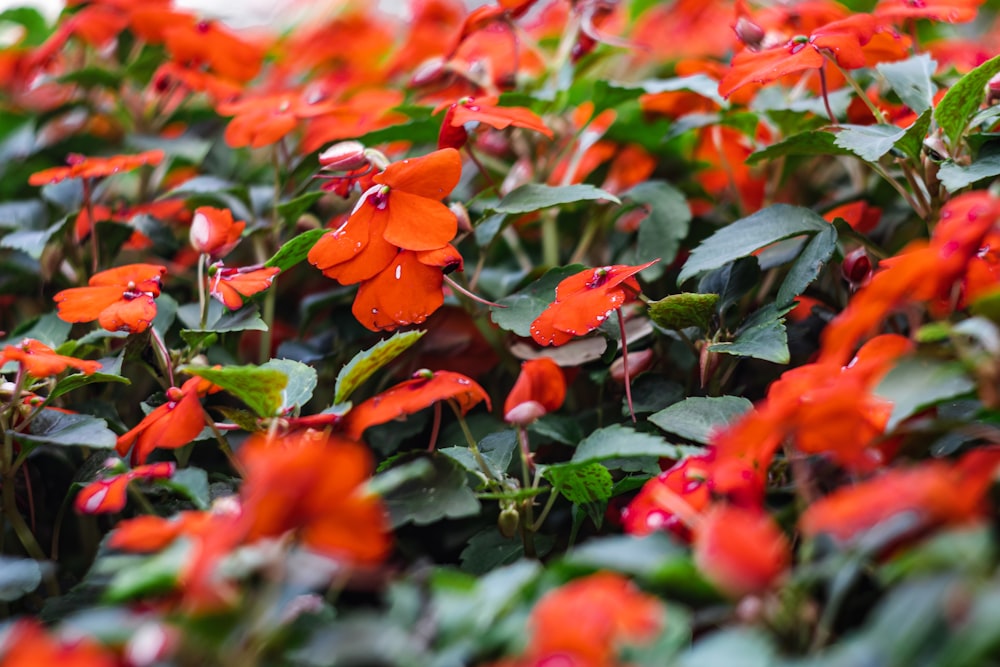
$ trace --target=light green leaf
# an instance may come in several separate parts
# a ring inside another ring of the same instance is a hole
[[[808,209],[784,204],[777,204],[759,211],[722,228],[706,239],[691,253],[678,278],[678,284],[700,273],[718,268],[741,257],[747,256],[759,249],[783,239],[806,234],[814,234],[830,227],[829,223],[816,213]]]
[[[278,204],[278,213],[286,225],[294,225],[303,214],[316,202],[323,197],[327,193],[320,191],[315,191],[311,192],[307,192],[292,199]],[[310,230],[307,234],[313,231],[328,231],[326,230]]]
[[[113,569],[113,576],[104,596],[108,602],[124,602],[138,597],[159,595],[173,590],[190,557],[191,545],[186,539],[177,539],[164,550],[152,556],[137,558],[130,558],[123,564]],[[95,569],[100,568],[100,561],[95,565]]]
[[[712,433],[728,425],[750,410],[754,407],[748,399],[736,396],[720,396],[718,397],[689,397],[649,416],[649,421],[665,431],[702,444],[708,444]]]
[[[42,574],[40,564],[32,559],[0,556],[0,601],[7,602],[14,601],[35,590],[41,582]]]
[[[265,267],[279,267],[283,272],[303,261],[316,243],[329,230],[323,229],[313,229],[300,234],[287,242],[265,263]]]
[[[985,62],[966,74],[950,88],[938,104],[933,116],[951,143],[952,147],[956,146],[972,117],[978,110],[985,96],[985,87],[989,80],[1000,71],[1000,54]]]
[[[529,183],[519,187],[504,197],[493,209],[496,213],[515,214],[521,214],[561,205],[590,200],[604,200],[618,204],[622,203],[615,195],[588,184],[583,184],[564,186],[550,186],[541,184]]]
[[[681,330],[691,327],[698,327],[703,330],[709,330],[716,306],[720,298],[718,294],[682,293],[668,296],[660,300],[649,304],[649,316],[658,325],[666,329]]]
[[[311,399],[318,382],[318,375],[316,369],[303,363],[287,359],[272,359],[259,367],[263,369],[272,369],[283,373],[287,378],[287,383],[282,392],[283,400],[279,411],[283,414],[292,411],[295,415]]]
[[[289,381],[287,375],[279,370],[249,365],[243,366],[231,366],[219,368],[195,367],[188,366],[181,369],[182,371],[205,379],[221,387],[226,391],[241,400],[260,417],[273,417],[279,415],[283,400],[283,392]]]
[[[932,79],[938,63],[927,53],[922,53],[901,61],[880,63],[876,65],[876,69],[884,78],[903,103],[916,113],[921,114],[933,106],[933,97],[937,89]]]
[[[762,161],[769,161],[779,157],[805,155],[855,155],[852,151],[837,145],[833,133],[821,130],[814,130],[793,135],[779,142],[753,153],[747,158],[746,163],[752,166]]]
[[[953,193],[983,179],[1000,176],[1000,150],[983,155],[980,155],[973,163],[967,166],[959,165],[952,161],[948,161],[939,166],[938,177],[943,185],[949,192]]]
[[[653,434],[642,433],[621,425],[612,425],[593,432],[578,445],[571,460],[572,464],[584,464],[611,459],[647,456],[678,458],[681,451],[677,446],[668,442],[661,437]]]
[[[546,466],[542,474],[566,499],[575,504],[580,505],[607,500],[612,495],[613,481],[610,471],[598,462],[581,465],[571,464],[557,464]]]
[[[348,399],[355,390],[376,372],[387,365],[419,340],[426,332],[416,330],[395,334],[390,339],[381,340],[372,347],[358,353],[340,370],[335,381],[334,396],[334,404],[341,403]]]

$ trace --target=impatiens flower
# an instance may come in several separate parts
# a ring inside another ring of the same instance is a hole
[[[129,471],[103,478],[91,483],[79,492],[74,503],[76,510],[81,513],[90,514],[120,512],[126,505],[128,484],[135,480],[169,479],[174,474],[176,467],[174,463],[168,462],[160,462],[146,465],[141,465]]]
[[[550,412],[557,410],[561,407],[566,395],[566,381],[561,369],[552,359],[545,357],[523,362],[520,373],[504,404],[504,420],[510,423],[527,424]]]
[[[243,298],[252,296],[269,288],[274,278],[280,271],[280,267],[249,267],[239,268],[222,266],[221,262],[211,267],[215,274],[210,276],[211,287],[210,292],[213,297],[225,305],[229,310],[238,310],[243,304]]]
[[[145,165],[155,166],[162,162],[164,155],[163,150],[153,150],[134,155],[122,155],[105,158],[99,157],[88,157],[77,154],[71,154],[67,159],[67,166],[50,168],[32,174],[29,179],[29,184],[36,186],[57,183],[63,180],[76,178],[85,179],[100,178],[119,173],[130,171]]]
[[[193,16],[178,20],[172,20],[161,32],[168,51],[176,62],[200,65],[206,65],[215,73],[223,77],[240,82],[246,82],[254,78],[260,70],[265,50],[261,46],[242,39],[220,22],[198,20]]]
[[[715,455],[709,454],[688,457],[646,483],[632,501],[622,512],[623,527],[627,533],[642,536],[661,530],[668,530],[682,539],[690,541],[692,534],[688,523],[693,516],[703,511],[711,502],[711,488],[710,467]]]
[[[449,105],[444,117],[438,141],[438,148],[450,147],[457,149],[465,145],[468,138],[466,124],[472,122],[480,122],[499,130],[512,126],[534,130],[541,133],[549,138],[553,138],[553,133],[539,116],[528,109],[521,107],[497,107],[498,98],[494,97],[475,98],[465,97]]]
[[[664,620],[662,606],[656,598],[640,591],[631,581],[619,574],[601,572],[570,582],[545,594],[535,606],[528,621],[530,637],[525,654],[514,661],[501,663],[494,667],[538,667],[544,665],[559,665],[587,667],[610,667],[617,664],[617,653],[622,646],[643,644],[652,640],[661,629]]]
[[[89,376],[102,368],[102,363],[95,361],[82,360],[72,357],[57,354],[51,348],[36,340],[27,338],[17,344],[7,345],[0,353],[0,368],[7,362],[19,363],[21,368],[36,378],[44,378],[61,373],[69,367],[73,367]]]
[[[720,503],[709,510],[695,529],[693,552],[695,563],[703,574],[722,592],[735,598],[762,592],[774,584],[790,565],[791,551],[788,540],[768,514],[761,509],[745,509]]]
[[[530,325],[531,336],[540,345],[563,345],[575,337],[584,335],[598,328],[613,312],[624,304],[637,298],[641,290],[634,276],[659,260],[654,260],[638,266],[615,265],[589,269],[565,279],[556,287],[555,300]]]
[[[114,654],[79,633],[75,633],[72,639],[49,636],[37,621],[30,619],[23,619],[9,626],[0,645],[0,658],[4,667],[40,667],[44,665],[68,667],[116,667],[121,664]]]
[[[226,143],[233,148],[248,146],[252,148],[258,148],[276,143],[295,129],[302,120],[331,113],[337,108],[332,100],[316,99],[307,92],[289,91],[247,98],[232,102],[222,102],[216,108],[220,115],[233,117],[226,129],[225,136]]]
[[[69,288],[58,293],[53,297],[58,309],[58,315],[62,320],[73,323],[79,323],[97,320],[102,327],[109,331],[126,331],[130,333],[141,333],[147,329],[156,315],[156,305],[154,300],[160,293],[162,276],[166,273],[166,267],[150,264],[130,264],[97,273],[90,278],[87,287]]]
[[[186,381],[180,388],[172,387],[167,390],[167,401],[150,412],[132,429],[117,439],[116,452],[123,457],[134,446],[131,459],[133,464],[140,465],[145,463],[150,453],[156,448],[175,449],[186,445],[193,441],[205,426],[205,415],[199,400],[199,390],[204,384],[201,378],[196,377]]]
[[[245,221],[234,221],[230,210],[210,207],[200,207],[195,210],[189,232],[189,239],[194,250],[200,253],[209,255],[214,258],[220,258],[232,251],[239,242],[246,225]]]
[[[962,23],[974,20],[984,0],[881,0],[871,12],[877,17],[900,21],[911,19],[927,19],[952,23]]]
[[[485,402],[488,410],[491,404],[489,396],[479,384],[460,374],[447,371],[432,372],[427,370],[416,371],[412,379],[403,382],[367,400],[351,409],[344,421],[344,430],[348,437],[358,440],[365,429],[417,412],[443,400],[455,400],[463,414],[480,402]]]

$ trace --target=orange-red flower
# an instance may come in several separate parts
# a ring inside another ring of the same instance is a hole
[[[274,278],[280,271],[280,267],[246,267],[242,268],[226,267],[220,262],[212,267],[214,275],[209,278],[211,285],[210,293],[212,297],[224,304],[229,310],[235,310],[243,306],[243,298],[252,296],[269,288]]]
[[[462,414],[480,402],[485,402],[488,410],[491,405],[489,396],[480,385],[467,377],[454,372],[421,370],[415,373],[412,379],[403,382],[367,400],[351,409],[344,421],[344,432],[353,439],[359,439],[365,429],[417,412],[443,400],[455,400]]]
[[[776,582],[789,566],[791,559],[791,552],[788,540],[767,513],[760,509],[747,509],[723,504],[719,504],[710,509],[695,529],[693,552],[695,563],[703,574],[722,592],[735,598],[764,591]]]
[[[84,179],[99,178],[136,169],[144,165],[156,166],[163,160],[164,154],[162,150],[152,150],[134,155],[122,155],[105,158],[99,157],[88,157],[77,154],[71,154],[67,159],[67,166],[50,168],[32,174],[29,178],[29,184],[36,186],[57,183],[66,179],[80,178]]]
[[[302,120],[328,114],[336,110],[337,106],[332,100],[315,98],[309,92],[287,91],[220,103],[216,109],[221,116],[234,116],[225,130],[225,140],[228,145],[235,148],[246,146],[258,148],[275,143],[293,131]]]
[[[204,385],[202,379],[196,377],[186,381],[180,388],[172,387],[167,390],[167,401],[150,412],[132,429],[117,439],[116,451],[122,457],[134,446],[131,459],[133,464],[140,465],[145,463],[150,453],[156,448],[175,449],[187,445],[198,435],[205,426],[205,415],[199,400],[199,388]]]
[[[36,620],[25,619],[17,622],[8,628],[0,648],[0,656],[4,667],[39,667],[45,665],[58,665],[62,667],[117,667],[120,663],[114,654],[84,636],[77,636],[73,639],[54,638],[48,635]]]
[[[43,378],[58,374],[64,371],[70,366],[90,375],[102,368],[101,362],[84,360],[57,354],[51,348],[36,340],[27,338],[19,343],[5,346],[0,355],[0,368],[7,362],[19,363],[22,369],[36,378]]]
[[[626,532],[635,535],[646,535],[659,530],[668,530],[683,539],[690,541],[692,536],[691,529],[685,522],[708,506],[711,499],[712,481],[710,475],[710,467],[714,457],[713,452],[704,455],[688,457],[646,483],[622,513],[623,526]]]
[[[541,133],[549,138],[553,138],[553,133],[539,116],[527,108],[519,107],[497,107],[498,97],[486,97],[480,98],[464,97],[448,106],[443,120],[438,142],[438,148],[450,147],[457,149],[465,145],[468,135],[465,125],[471,122],[483,123],[499,130],[512,126],[533,130]]]
[[[504,404],[504,418],[508,423],[527,424],[550,412],[557,410],[562,406],[566,393],[566,381],[561,369],[552,359],[545,357],[523,362],[520,373]]]
[[[75,500],[75,507],[78,512],[86,514],[108,513],[121,511],[126,505],[128,484],[132,481],[139,480],[168,479],[173,476],[176,467],[174,463],[168,462],[159,462],[146,465],[141,465],[127,472],[100,479],[90,484],[80,491]]]
[[[217,258],[223,257],[233,250],[239,242],[246,225],[245,221],[234,221],[231,210],[203,206],[195,210],[189,232],[189,239],[192,246],[197,252]]]
[[[154,300],[160,293],[162,276],[166,273],[166,267],[150,264],[130,264],[100,272],[93,275],[88,282],[88,286],[63,290],[53,297],[58,309],[58,316],[66,322],[79,323],[97,320],[102,327],[110,331],[126,331],[132,333],[141,333],[147,329],[156,315],[156,305]]]
[[[240,82],[246,82],[254,78],[260,69],[264,54],[264,50],[260,45],[252,43],[239,37],[219,22],[198,20],[192,16],[171,21],[162,31],[162,36],[168,51],[176,62],[207,66],[218,75]]]
[[[873,14],[878,17],[899,21],[922,18],[953,23],[960,23],[974,20],[984,0],[882,0],[874,7]]]
[[[617,265],[588,269],[565,279],[556,287],[555,300],[531,324],[530,331],[533,339],[540,345],[562,345],[576,337],[584,335],[599,327],[615,309],[637,298],[641,290],[634,275],[658,261],[653,260],[642,265],[635,266]]]

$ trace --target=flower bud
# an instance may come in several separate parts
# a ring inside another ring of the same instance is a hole
[[[195,210],[189,234],[189,239],[192,246],[197,252],[219,258],[231,252],[239,242],[246,225],[245,221],[234,221],[231,212],[227,209],[221,209],[210,207],[200,207]]]
[[[514,537],[517,533],[519,526],[520,517],[517,508],[512,504],[501,510],[497,522],[499,531],[504,537],[509,539]]]
[[[449,210],[455,215],[458,221],[458,233],[469,233],[473,231],[473,226],[467,209],[461,202],[451,202],[448,206]]]
[[[841,272],[843,277],[851,286],[855,290],[867,285],[871,278],[873,270],[873,265],[864,247],[859,247],[847,254],[844,259],[841,266]]]
[[[633,377],[649,369],[653,362],[654,358],[654,353],[652,349],[646,349],[630,353],[628,358],[629,364],[629,375]],[[613,380],[621,384],[625,383],[626,379],[624,371],[624,357],[619,357],[610,365],[610,375]]]
[[[752,50],[756,50],[760,48],[766,35],[765,31],[762,27],[745,16],[741,16],[734,27],[734,30],[739,40]]]
[[[318,158],[322,169],[333,171],[351,171],[365,167],[368,163],[368,158],[365,152],[365,146],[357,141],[344,141],[333,144],[321,153]]]

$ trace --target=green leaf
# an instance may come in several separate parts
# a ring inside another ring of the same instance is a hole
[[[893,410],[886,427],[887,432],[891,431],[906,418],[931,405],[975,391],[976,384],[969,376],[963,366],[957,362],[949,362],[923,358],[911,358],[902,360],[885,376],[872,393],[893,402]]]
[[[911,126],[907,128],[903,136],[895,143],[895,148],[902,152],[907,156],[914,160],[919,160],[923,149],[923,142],[928,132],[932,118],[933,111],[929,109],[923,112]]]
[[[268,418],[279,415],[284,398],[284,390],[288,383],[288,376],[279,370],[249,365],[215,368],[186,366],[179,370],[189,374],[201,377],[221,387],[226,391],[241,400],[260,417]]]
[[[160,553],[147,557],[122,559],[125,563],[113,569],[114,575],[105,593],[105,597],[108,602],[123,602],[140,597],[149,597],[165,593],[173,590],[191,555],[190,543],[184,539],[177,539]]]
[[[46,246],[52,237],[62,230],[66,222],[65,218],[42,230],[20,230],[9,233],[0,238],[0,247],[22,251],[33,259],[39,260]]]
[[[45,17],[36,9],[32,7],[15,7],[0,12],[0,23],[14,23],[23,27],[25,31],[19,45],[25,47],[34,47],[39,46],[46,41],[50,33]]]
[[[206,329],[184,329],[180,332],[183,339],[190,345],[202,342],[214,334],[249,330],[266,331],[267,325],[260,316],[256,306],[246,306],[236,311],[225,311],[222,306],[213,300],[209,305],[208,311],[210,324],[206,325]],[[186,304],[178,309],[178,315],[185,324],[196,324],[199,317],[198,304]],[[213,314],[218,317],[213,322]]]
[[[737,259],[746,256],[763,247],[783,239],[806,234],[814,234],[830,227],[829,223],[810,209],[783,204],[776,204],[737,221],[717,231],[694,249],[678,277],[678,284],[697,274],[717,268]]]
[[[754,152],[746,159],[746,163],[751,166],[765,160],[770,161],[780,157],[792,155],[855,155],[852,151],[837,145],[833,133],[821,130],[812,130],[793,135],[764,149]]]
[[[718,94],[718,81],[705,74],[697,74],[667,79],[641,81],[636,84],[625,84],[631,86],[637,86],[646,93],[651,94],[680,91],[684,90],[696,93],[711,100],[723,108],[728,107],[728,101]]]
[[[272,359],[259,367],[263,369],[272,369],[280,372],[287,377],[287,383],[282,392],[283,398],[280,409],[281,414],[285,414],[291,411],[295,414],[311,399],[318,382],[318,375],[315,368],[297,361],[286,359]]]
[[[63,395],[81,387],[91,384],[105,382],[126,384],[130,385],[131,381],[127,378],[119,374],[102,372],[98,371],[89,375],[78,373],[67,376],[58,382],[51,392],[50,397],[55,398]],[[120,369],[120,358],[117,363]]]
[[[323,197],[326,193],[321,191],[314,191],[312,192],[307,192],[292,199],[281,203],[277,207],[279,215],[286,225],[294,225],[303,214],[316,202]],[[311,230],[303,235],[316,231],[328,231],[327,230]],[[273,266],[278,264],[267,264]]]
[[[660,300],[649,304],[649,316],[658,325],[666,329],[675,330],[681,330],[691,327],[698,327],[703,330],[709,330],[720,296],[716,294],[682,293],[668,296]]]
[[[41,582],[42,574],[40,564],[33,559],[17,558],[6,556],[0,556],[0,601],[7,602],[14,601],[35,590]]]
[[[649,280],[656,280],[675,259],[681,243],[687,236],[692,216],[685,195],[666,181],[646,181],[635,186],[621,196],[643,207],[650,213],[641,223],[638,230],[635,263],[640,264],[659,258],[660,262],[646,270],[645,277]]]
[[[647,456],[678,458],[681,451],[677,446],[656,435],[638,432],[633,429],[620,425],[614,425],[594,431],[578,445],[571,460],[572,464],[584,464],[611,459]]]
[[[394,125],[373,131],[355,138],[365,145],[372,145],[388,143],[398,141],[407,141],[417,145],[422,144],[436,144],[442,121],[438,118],[429,117],[410,122]]]
[[[678,667],[776,667],[778,663],[778,652],[769,636],[759,629],[738,627],[720,630],[699,638],[688,652],[683,653],[675,664]]]
[[[613,481],[610,471],[598,462],[581,465],[571,464],[557,464],[545,466],[542,475],[547,480],[568,500],[573,503],[579,505],[606,500],[612,496]]]
[[[575,548],[564,557],[564,562],[575,567],[619,572],[648,580],[656,579],[656,573],[668,562],[675,559],[687,557],[687,549],[660,532],[644,537],[625,535],[606,536],[593,539]]]
[[[412,469],[414,474],[408,475],[400,484],[381,492],[394,528],[409,522],[419,525],[424,525],[448,518],[459,518],[476,514],[480,511],[480,503],[468,485],[466,470],[448,456],[434,455],[420,458],[400,466]],[[397,473],[397,467],[376,475],[374,482],[381,476]]]
[[[53,349],[57,348],[66,341],[70,332],[72,325],[60,319],[56,312],[50,312],[39,317],[26,328],[18,328],[5,339],[5,343],[17,342],[26,338],[32,338],[39,341]]]
[[[39,200],[32,200],[15,201],[0,203],[0,228],[15,229],[38,229],[47,225],[48,215],[44,203]]]
[[[737,396],[720,396],[718,397],[689,397],[648,417],[649,421],[665,431],[702,444],[708,444],[712,433],[730,424],[754,407],[748,399]]]
[[[884,62],[876,65],[876,69],[886,80],[890,87],[897,95],[903,103],[917,114],[921,114],[933,106],[933,98],[937,88],[932,79],[938,63],[927,53],[921,53],[905,60],[894,62]]]
[[[471,537],[460,555],[463,571],[478,576],[488,575],[499,568],[517,563],[524,555],[523,542],[519,539],[509,539],[504,537],[497,528],[492,526]],[[550,537],[536,535],[535,540],[536,554],[541,557],[550,550],[554,542]],[[521,560],[522,565],[533,561]]]
[[[211,502],[211,497],[207,471],[200,468],[190,467],[175,471],[170,479],[160,481],[160,484],[177,491],[192,501],[198,509],[207,510]]]
[[[745,357],[750,357],[781,364],[787,364],[790,360],[784,317],[789,308],[779,310],[775,304],[768,304],[753,313],[737,331],[733,342],[722,342],[713,344],[709,347],[710,351]]]
[[[323,229],[314,229],[303,233],[286,242],[263,266],[268,267],[278,267],[283,272],[303,261],[316,243],[329,230]]]
[[[518,447],[516,432],[510,430],[506,430],[487,435],[477,444],[482,458],[488,466],[493,476],[498,478],[504,475],[507,471],[513,458],[513,453]],[[477,474],[482,472],[481,467],[468,446],[457,446],[438,449],[440,453],[453,459],[469,471]]]
[[[109,429],[105,420],[84,414],[66,413],[52,409],[44,409],[31,421],[31,433],[20,433],[8,431],[16,440],[34,445],[77,446],[84,446],[100,449],[109,449],[115,447],[117,440],[116,434]]]
[[[793,300],[805,290],[819,275],[823,268],[836,251],[838,236],[836,229],[832,224],[812,237],[798,255],[781,286],[776,297],[776,304],[780,307],[791,306]]]
[[[555,298],[555,288],[561,281],[586,269],[585,265],[575,264],[569,266],[550,269],[540,278],[522,290],[515,294],[499,299],[497,303],[507,307],[503,308],[491,307],[491,320],[503,329],[525,338],[530,337],[530,325]]]
[[[355,390],[376,372],[391,362],[418,341],[424,335],[425,331],[416,330],[407,332],[397,333],[388,339],[381,340],[372,347],[358,353],[340,370],[335,381],[334,394],[334,404],[341,403],[348,399]]]
[[[65,84],[76,84],[88,88],[103,87],[113,91],[119,88],[123,78],[121,73],[112,71],[101,67],[84,67],[72,70],[58,77],[55,81]]]
[[[985,87],[989,80],[1000,71],[1000,55],[994,57],[967,73],[951,87],[937,105],[933,116],[950,141],[952,148],[957,145],[970,120],[980,107],[985,96]]]
[[[984,150],[969,166],[962,166],[951,160],[941,164],[938,170],[938,177],[943,185],[949,192],[953,193],[983,179],[1000,176],[1000,147],[992,149],[988,151]]]
[[[506,214],[493,214],[484,217],[477,222],[474,229],[474,233],[476,244],[481,248],[485,248],[490,245],[503,228],[503,224],[507,217]]]
[[[904,137],[907,131],[892,125],[850,125],[846,124],[838,126],[835,136],[835,145],[850,151],[865,161],[874,163],[891,150],[899,140]]]
[[[555,206],[590,200],[605,200],[618,204],[622,203],[615,195],[588,184],[584,184],[564,186],[551,186],[533,183],[529,183],[519,187],[504,197],[493,209],[496,213],[515,214],[523,214]]]

